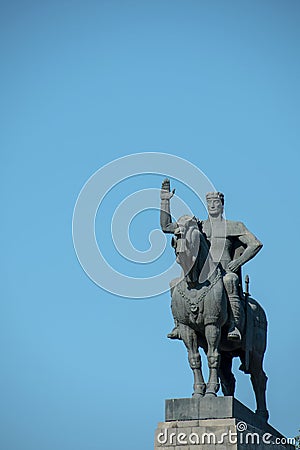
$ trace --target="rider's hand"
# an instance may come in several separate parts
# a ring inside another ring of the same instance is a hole
[[[239,268],[241,264],[239,263],[238,259],[236,259],[232,261],[227,265],[228,269],[232,272],[236,272]]]
[[[162,184],[160,196],[161,200],[170,200],[173,196],[175,192],[175,189],[172,190],[172,192],[170,192],[170,180],[166,178],[163,182]]]

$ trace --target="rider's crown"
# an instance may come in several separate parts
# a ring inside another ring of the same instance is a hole
[[[222,203],[223,206],[224,204],[224,194],[220,192],[210,192],[206,194],[206,200],[213,199],[220,199]]]

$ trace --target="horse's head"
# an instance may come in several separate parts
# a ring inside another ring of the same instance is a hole
[[[182,268],[185,276],[187,277],[189,281],[193,282],[197,281],[197,275],[193,269],[197,259],[200,247],[200,238],[201,236],[196,218],[185,215],[180,217],[176,223],[177,226],[174,232],[174,236],[172,239],[172,245],[175,251],[176,261]]]

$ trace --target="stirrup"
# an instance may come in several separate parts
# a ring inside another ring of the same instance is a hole
[[[242,339],[241,334],[237,327],[235,327],[232,331],[228,332],[227,337],[228,340],[237,340],[241,341]]]

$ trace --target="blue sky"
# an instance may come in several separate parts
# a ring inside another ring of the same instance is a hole
[[[152,449],[156,423],[164,419],[164,398],[191,396],[192,378],[182,343],[167,341],[166,336],[172,326],[168,293],[146,300],[125,299],[105,292],[90,280],[79,265],[72,243],[72,215],[77,196],[87,179],[102,166],[119,157],[138,152],[165,152],[185,158],[200,168],[225,195],[227,218],[243,221],[264,243],[263,251],[245,269],[251,276],[251,292],[265,307],[269,322],[269,335],[265,366],[269,379],[267,394],[271,424],[289,437],[294,436],[300,426],[299,407],[299,303],[297,291],[300,217],[299,208],[299,36],[300,4],[296,1],[157,1],[1,1],[1,197],[4,210],[2,221],[1,372],[1,450],[115,450],[121,446],[125,450]],[[132,272],[110,246],[108,227],[112,207],[137,189],[159,187],[160,176],[144,176],[119,186],[107,201],[104,225],[97,219],[98,236],[113,266]],[[149,232],[158,225],[156,211],[138,217],[132,231],[132,241],[142,250],[147,249]],[[237,399],[254,409],[254,400],[248,377],[237,372]],[[198,215],[204,214],[200,204],[174,181],[177,191]],[[155,269],[159,272],[174,256],[169,246]]]

